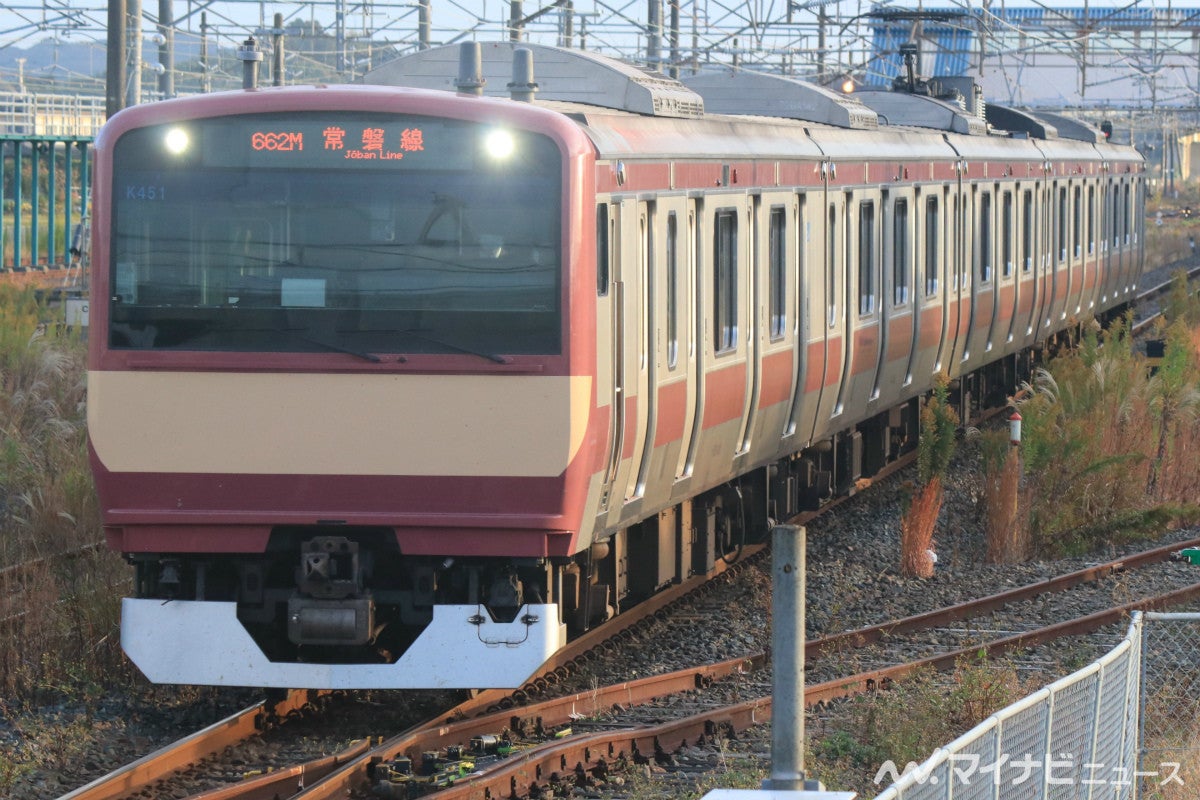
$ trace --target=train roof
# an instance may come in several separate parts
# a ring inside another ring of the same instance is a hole
[[[704,71],[681,79],[682,84],[702,95],[707,112],[734,115],[772,116],[820,123],[841,128],[873,130],[879,127],[878,115],[856,96],[843,94],[809,82],[779,75],[742,70]]]
[[[519,48],[532,51],[538,100],[571,102],[653,116],[696,118],[704,115],[704,103],[700,96],[677,81],[592,52],[525,43],[489,42],[479,44],[482,74],[481,94],[508,97],[513,68],[514,51]],[[415,52],[393,60],[367,73],[362,79],[363,83],[455,91],[458,87],[461,50],[459,46],[448,45]]]
[[[817,157],[894,160],[898,158],[1077,158],[1103,147],[1114,155],[1125,151],[1108,144],[1097,128],[1069,118],[984,103],[971,79],[943,79],[935,88],[944,96],[898,91],[869,91],[847,95],[803,80],[745,70],[711,70],[677,80],[588,51],[506,41],[468,44],[479,52],[477,65],[465,64],[462,45],[449,45],[403,55],[366,74],[362,83],[427,89],[470,91],[492,97],[506,97],[522,88],[539,106],[567,115],[582,126],[604,158],[661,155],[728,158],[730,138],[736,138],[747,157]],[[533,62],[532,74],[517,79],[514,62],[519,50],[528,50]],[[880,148],[881,136],[889,141],[888,148]]]

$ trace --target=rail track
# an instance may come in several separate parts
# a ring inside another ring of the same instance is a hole
[[[610,705],[632,706],[692,689],[730,675],[754,673],[766,660],[762,654],[534,703],[534,698],[554,692],[597,652],[689,595],[705,589],[715,577],[731,575],[761,557],[766,545],[748,545],[734,565],[719,564],[714,576],[693,578],[570,644],[548,661],[534,678],[516,692],[489,690],[373,748],[365,741],[356,742],[335,755],[307,761],[196,796],[207,798],[341,797],[375,783],[405,786],[420,779],[402,771],[403,754],[430,752],[477,737],[494,742],[497,730],[546,733]],[[648,742],[656,742],[653,752],[662,753],[670,741],[695,741],[697,726],[710,733],[718,727],[761,723],[769,714],[770,698],[759,698],[740,705],[719,707],[684,720],[604,739],[607,734],[595,733],[548,745],[523,745],[522,752],[483,776],[466,776],[444,769],[432,777],[445,784],[454,784],[452,796],[493,797],[507,779],[506,795],[518,796],[518,783],[527,779],[535,787],[544,775],[554,775],[553,763],[576,760],[584,771],[622,757],[638,760],[646,757]],[[260,703],[64,796],[64,800],[94,800],[145,795],[172,775],[251,738],[305,705],[308,693],[294,692],[277,704]],[[1057,592],[1159,562],[1184,546],[1200,545],[1200,539],[1169,545],[971,602],[809,641],[806,652],[810,660],[919,631],[944,630],[952,622],[969,619],[1038,595]],[[809,702],[821,702],[885,683],[923,666],[944,667],[981,646],[975,646],[819,683],[805,695]],[[986,646],[989,652],[1001,652],[1098,627],[1134,609],[1168,601],[1158,597],[1044,629],[1003,637]],[[14,585],[31,567],[0,571]],[[496,758],[493,752],[469,753],[474,765]],[[909,464],[904,458],[876,477],[877,481]],[[1157,313],[1135,324],[1135,333],[1146,330]],[[1164,291],[1169,281],[1147,290],[1139,299]],[[803,524],[832,506],[790,521]],[[1200,593],[1200,587],[1188,587],[1188,598]],[[380,781],[376,774],[391,775],[394,780]],[[581,755],[601,754],[590,762]]]
[[[451,771],[500,759],[484,745],[471,750],[471,739],[497,743],[506,735],[528,736],[561,734],[562,727],[582,717],[592,718],[614,706],[633,707],[698,688],[729,677],[756,672],[768,662],[763,653],[532,703],[532,696],[570,678],[573,668],[603,643],[597,633],[575,643],[557,658],[557,664],[518,692],[486,691],[371,748],[363,740],[332,756],[301,763],[196,796],[205,800],[292,797],[307,799],[341,797],[380,782],[379,773],[393,776],[396,786],[437,781],[475,786],[481,779]],[[1153,549],[976,600],[903,619],[822,637],[806,643],[806,658],[812,661],[920,631],[937,631],[962,620],[974,618],[1038,596],[1059,592],[1167,561],[1181,548],[1200,544],[1199,538]],[[137,795],[170,778],[173,773],[256,736],[265,727],[297,710],[310,698],[295,691],[281,705],[255,705],[65,796],[62,800],[113,800]],[[945,668],[983,648],[995,654],[1093,630],[1136,608],[1151,608],[1200,596],[1200,583],[1176,593],[1119,606],[1097,614],[998,639],[986,645],[972,644],[952,651],[833,679],[810,687],[805,698],[811,703],[823,702],[878,686],[923,667]],[[693,740],[697,730],[727,719],[730,725],[762,723],[769,714],[769,697],[759,697],[748,703],[707,711],[664,736]],[[612,752],[641,758],[647,740],[629,733],[612,744]],[[540,747],[550,747],[550,758],[579,746],[573,737],[562,752],[549,745],[532,746],[523,738],[516,764],[528,763]],[[421,766],[419,756],[457,744],[461,752],[457,757]],[[632,628],[628,622],[617,631],[601,629],[608,642]],[[760,684],[757,690],[769,695],[769,685]],[[411,772],[403,772],[403,759],[408,758]],[[486,790],[494,793],[497,785],[487,782]],[[424,768],[433,774],[416,776]]]

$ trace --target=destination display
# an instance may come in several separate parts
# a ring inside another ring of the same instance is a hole
[[[217,126],[199,123],[204,165],[223,167],[245,166],[264,167],[297,166],[301,167],[462,169],[473,165],[483,149],[484,129],[477,124],[415,116],[351,115],[326,113],[319,115],[274,115],[244,118],[226,118]]]

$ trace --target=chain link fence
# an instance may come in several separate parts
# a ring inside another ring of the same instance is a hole
[[[1196,800],[1200,795],[1200,653],[1200,613],[1146,613],[1142,640],[1143,645],[1140,737],[1142,758],[1138,770],[1141,800]]]
[[[1170,775],[1149,752],[1139,768],[1138,735],[1141,705],[1143,616],[1136,613],[1125,639],[1104,657],[996,714],[943,748],[921,765],[909,765],[899,779],[875,800],[1134,800],[1140,787],[1142,797],[1156,800],[1195,799],[1200,775],[1178,793],[1168,793],[1187,777]],[[1175,742],[1178,729],[1197,731],[1195,703],[1154,727],[1164,731],[1162,742]],[[1172,649],[1178,666],[1200,663],[1200,644],[1193,630],[1189,646],[1187,633],[1163,645]],[[1168,680],[1181,677],[1181,669],[1168,667],[1155,675],[1154,691],[1169,696],[1182,687]],[[1157,794],[1148,794],[1144,788],[1152,784]],[[1162,749],[1163,758],[1178,751]]]

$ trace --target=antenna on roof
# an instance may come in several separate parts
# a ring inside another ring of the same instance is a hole
[[[479,42],[465,42],[460,45],[459,56],[459,70],[455,85],[459,93],[482,96],[486,81],[483,76],[481,48]]]

